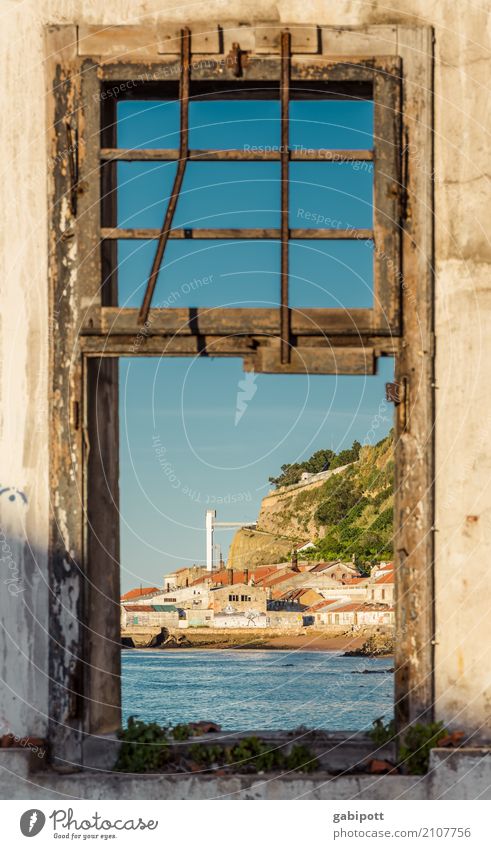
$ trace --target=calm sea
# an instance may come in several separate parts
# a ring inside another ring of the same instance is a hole
[[[369,727],[374,719],[383,715],[388,719],[393,715],[393,674],[358,674],[365,670],[380,672],[392,667],[393,659],[346,658],[335,652],[276,651],[178,650],[174,651],[122,650],[122,670],[123,718],[125,725],[129,716],[134,715],[145,721],[155,721],[164,725],[203,720],[217,721],[224,729],[292,729],[301,726],[334,730],[361,730]]]

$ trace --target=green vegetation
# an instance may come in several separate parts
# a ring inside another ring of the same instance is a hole
[[[418,775],[422,775],[426,773],[428,769],[430,752],[448,732],[442,722],[434,722],[426,724],[418,723],[410,727],[406,732],[399,750],[399,762],[409,774]]]
[[[354,558],[359,570],[368,574],[371,565],[381,560],[388,560],[392,557],[393,513],[393,486],[394,464],[392,454],[393,432],[374,446],[362,447],[357,461],[347,469],[329,478],[318,492],[314,491],[319,501],[314,517],[320,532],[315,550],[309,551],[309,558],[329,560]],[[322,537],[321,527],[325,532]]]
[[[325,470],[337,468],[357,460],[362,446],[358,441],[354,441],[351,448],[342,451],[337,454],[330,449],[323,449],[316,452],[307,460],[299,463],[287,464],[282,465],[280,474],[276,477],[270,477],[269,481],[278,487],[288,486],[298,483],[303,472],[308,472],[314,474]]]
[[[130,717],[128,721],[128,727],[120,731],[119,738],[123,741],[115,769],[117,771],[132,773],[157,772],[162,770],[168,759],[169,751],[167,736],[167,730],[156,723],[148,723],[138,720],[134,717]]]
[[[277,771],[310,773],[319,769],[319,762],[309,746],[294,743],[288,751],[273,746],[257,736],[246,737],[230,746],[199,741],[186,746],[182,745],[194,736],[203,734],[196,726],[180,724],[170,728],[162,727],[156,723],[146,723],[130,716],[127,728],[121,730],[119,734],[122,744],[115,770],[127,773],[146,773],[161,772],[165,769],[180,772],[192,772],[214,770],[236,773],[259,773]],[[431,749],[441,744],[445,745],[449,734],[441,721],[426,724],[417,723],[406,729],[400,741],[396,765],[407,774],[422,775],[427,773]],[[374,721],[368,736],[378,748],[395,741],[396,733],[394,720],[384,723],[382,716]],[[452,740],[460,738],[461,733],[453,733]]]
[[[355,512],[360,513],[366,501],[363,497],[351,468],[344,476],[340,474],[331,478],[326,482],[324,492],[325,499],[319,506],[315,515],[319,522],[324,525],[336,525],[345,519],[350,513],[353,517]]]
[[[293,548],[311,540],[316,548],[302,552],[302,559],[327,560],[351,560],[354,555],[356,566],[367,575],[372,564],[392,558],[394,465],[393,456],[393,434],[391,433],[375,445],[361,445],[357,442],[347,451],[330,458],[331,474],[324,479],[286,490],[283,485],[297,483],[303,470],[320,471],[329,451],[316,452],[306,463],[284,465],[282,473],[276,478],[271,478],[281,489],[269,494],[263,501],[258,519],[257,532],[240,529],[234,538],[229,554],[230,562],[237,568],[247,562],[250,567],[287,561]]]
[[[442,739],[449,733],[442,722],[433,722],[427,724],[417,723],[409,727],[405,732],[399,747],[397,765],[407,773],[413,775],[424,775],[428,770],[430,751],[437,746]],[[369,732],[369,736],[377,746],[382,746],[395,740],[395,724],[393,719],[386,724],[383,723],[383,716],[373,721],[373,727]]]
[[[305,773],[313,772],[320,767],[316,758],[308,747],[301,745],[294,745],[287,754],[276,748],[271,748],[265,741],[253,736],[242,740],[232,747],[208,746],[201,744],[196,744],[191,747],[190,756],[194,762],[208,768],[227,766],[237,772],[297,771]]]
[[[115,770],[120,772],[137,773],[158,772],[170,767],[183,772],[213,769],[228,770],[232,772],[249,772],[296,771],[306,773],[312,772],[319,768],[318,760],[306,745],[293,745],[288,753],[284,753],[279,749],[273,748],[260,738],[253,736],[245,738],[230,747],[200,742],[193,743],[186,747],[177,747],[175,743],[184,742],[200,732],[192,725],[179,724],[171,728],[162,727],[155,723],[146,723],[130,716],[127,728],[120,731],[119,738],[123,741]]]
[[[189,739],[192,735],[192,731],[188,724],[178,724],[172,728],[171,732],[172,738],[176,741],[184,741]]]
[[[395,740],[395,722],[392,718],[388,723],[384,724],[383,717],[379,717],[372,722],[373,727],[368,733],[374,744],[380,747]]]

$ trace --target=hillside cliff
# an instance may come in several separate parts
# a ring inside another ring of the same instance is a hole
[[[237,568],[280,562],[289,558],[293,549],[312,539],[317,549],[308,555],[328,559],[356,557],[358,563],[363,564],[390,557],[392,550],[393,470],[393,441],[390,435],[376,445],[361,447],[357,461],[312,476],[306,480],[290,486],[280,487],[267,495],[262,501],[256,531],[242,529],[235,534],[229,553],[228,565]]]

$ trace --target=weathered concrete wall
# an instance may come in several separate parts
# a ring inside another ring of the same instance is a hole
[[[1,74],[5,82],[4,97],[5,107],[0,130],[2,155],[0,167],[1,203],[3,212],[0,236],[1,326],[0,356],[1,368],[0,398],[1,422],[1,487],[12,487],[11,491],[0,496],[0,526],[8,541],[2,552],[0,587],[0,726],[15,733],[45,734],[47,714],[47,612],[48,456],[47,438],[48,334],[46,144],[44,93],[42,22],[34,4],[24,7],[8,2],[3,9],[5,26],[2,30],[0,57]]]
[[[491,638],[489,599],[491,524],[491,409],[488,390],[491,355],[489,270],[491,249],[486,233],[489,202],[486,164],[489,111],[489,8],[460,0],[393,0],[392,4],[343,1],[331,5],[319,0],[250,0],[209,0],[189,6],[192,20],[274,20],[346,25],[383,23],[428,24],[435,27],[435,248],[437,384],[436,579],[436,691],[438,716],[454,725],[483,733],[491,714],[491,671],[486,659]],[[50,128],[46,125],[43,26],[48,23],[133,24],[141,18],[183,22],[187,7],[155,0],[27,0],[21,4],[5,0],[2,11],[0,70],[3,83],[0,200],[4,214],[0,237],[0,271],[2,311],[1,364],[2,486],[19,490],[0,495],[0,526],[8,541],[2,551],[0,631],[0,721],[17,734],[44,734],[47,714],[47,614],[46,559],[49,510],[47,429],[48,302],[47,265],[46,139]]]
[[[489,750],[465,749],[460,752],[437,748],[430,755],[430,769],[426,777],[353,775],[337,777],[324,772],[310,775],[259,776],[241,775],[218,777],[212,775],[134,776],[110,773],[99,773],[95,782],[91,773],[68,775],[56,775],[40,772],[35,775],[29,774],[29,753],[14,750],[6,751],[3,756],[7,772],[0,774],[0,798],[33,799],[143,799],[154,800],[171,799],[188,800],[213,799],[272,800],[276,799],[349,800],[459,799],[491,799],[491,786],[489,782],[491,767]]]

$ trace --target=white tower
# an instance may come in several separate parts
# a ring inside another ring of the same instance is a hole
[[[213,543],[214,521],[216,517],[216,511],[212,509],[208,509],[206,512],[206,565],[207,571],[213,571]]]
[[[206,513],[205,525],[206,529],[206,567],[207,571],[213,571],[214,553],[214,545],[213,541],[215,528],[245,528],[256,529],[256,523],[232,522],[216,522],[216,510],[208,509]]]

